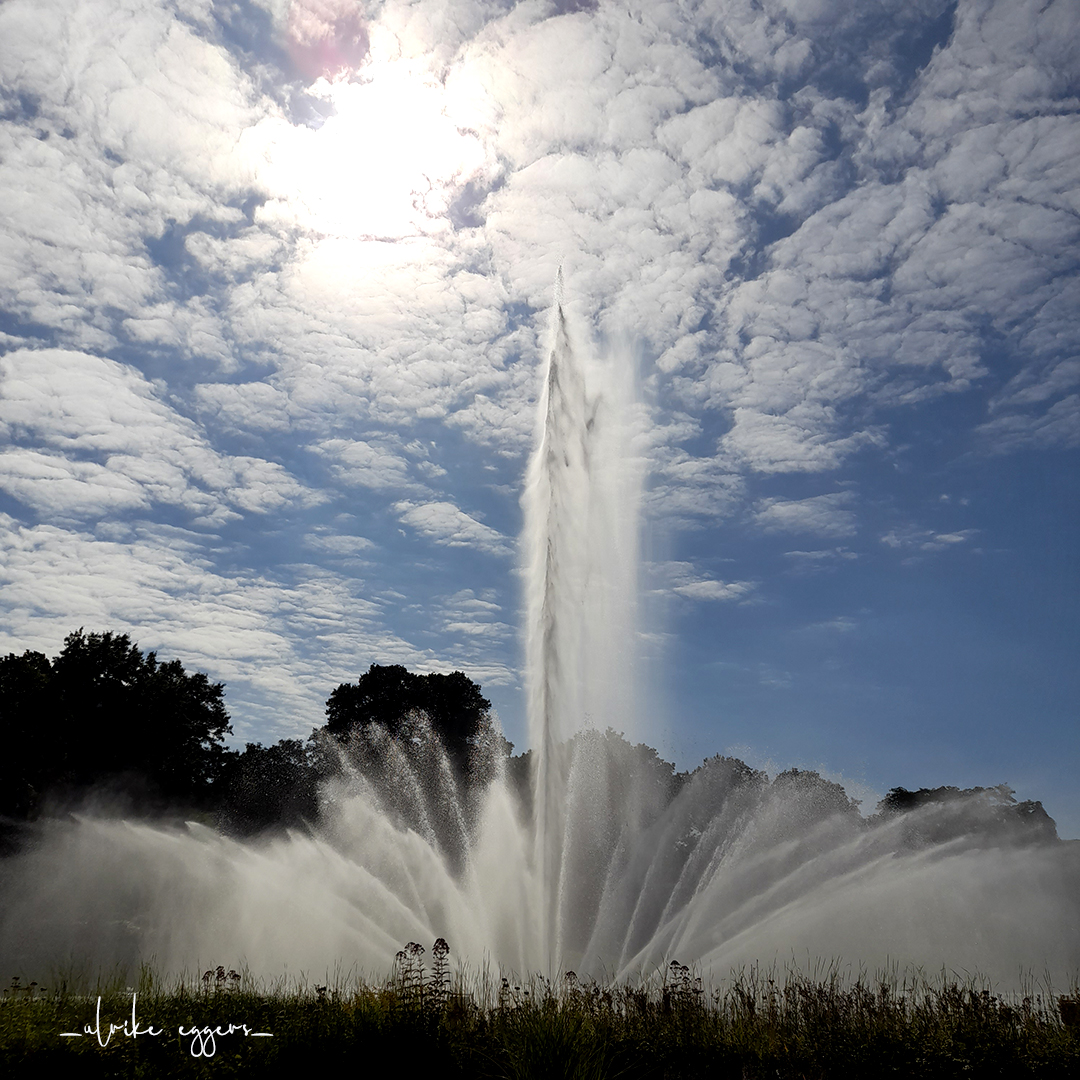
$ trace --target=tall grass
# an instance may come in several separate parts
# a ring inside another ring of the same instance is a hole
[[[497,1078],[680,1078],[1080,1077],[1080,1029],[1061,1020],[1073,1015],[1047,987],[1005,996],[978,981],[910,972],[845,978],[836,966],[807,971],[749,968],[710,988],[679,963],[633,985],[581,981],[570,972],[558,980],[462,973],[450,978],[445,941],[429,953],[413,942],[401,952],[392,977],[380,982],[340,976],[323,985],[280,981],[269,985],[223,968],[164,984],[150,967],[128,982],[121,972],[93,983],[67,975],[45,988],[14,982],[0,1000],[0,1074],[45,1076],[52,1065],[73,1077],[294,1076],[297,1071],[337,1067],[365,1073]],[[62,1038],[60,1033],[94,1028],[99,999],[103,1038],[110,1024],[130,1023],[133,997],[140,1028],[150,1023],[161,1035],[115,1033],[104,1048],[94,1036]],[[230,1024],[272,1034],[272,1038],[225,1034]]]

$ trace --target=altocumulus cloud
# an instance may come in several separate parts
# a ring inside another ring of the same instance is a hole
[[[210,446],[200,428],[160,400],[151,384],[134,369],[100,357],[59,349],[17,350],[0,359],[0,432],[23,445],[0,454],[0,486],[44,516],[98,518],[113,510],[147,509],[156,504],[168,504],[187,510],[197,523],[214,524],[246,512],[265,514],[292,503],[309,504],[324,497],[305,488],[276,463],[251,457],[222,454]]]
[[[929,428],[949,435],[941,455],[981,462],[1020,452],[1052,455],[1080,443],[1080,197],[1077,180],[1080,11],[1071,0],[825,0],[581,6],[436,0],[402,3],[163,0],[9,0],[0,7],[0,482],[5,542],[3,641],[52,649],[77,622],[150,634],[144,644],[189,650],[230,685],[230,704],[243,724],[301,733],[320,718],[319,695],[375,659],[440,670],[455,662],[516,686],[514,534],[521,521],[516,495],[531,439],[551,284],[561,262],[581,348],[633,339],[649,418],[647,512],[673,545],[665,593],[742,610],[771,569],[746,553],[804,535],[851,546],[789,552],[786,564],[866,567],[872,551],[974,559],[977,524],[962,507],[886,506],[910,496],[893,483]],[[723,582],[708,569],[720,539],[746,558]]]
[[[753,520],[767,532],[805,533],[825,537],[849,536],[856,531],[856,514],[847,508],[854,500],[852,493],[844,491],[798,500],[764,499],[753,507]]]
[[[449,502],[414,503],[406,500],[395,504],[400,520],[437,544],[453,547],[472,547],[489,554],[508,555],[514,551],[513,547],[500,533],[465,513]]]

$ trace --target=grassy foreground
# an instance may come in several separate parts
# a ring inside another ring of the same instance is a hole
[[[1046,994],[1003,998],[975,984],[916,976],[845,980],[834,970],[813,976],[792,971],[778,978],[756,968],[736,975],[710,994],[676,962],[655,985],[610,986],[578,981],[570,972],[558,986],[538,977],[523,987],[501,979],[449,980],[444,942],[435,944],[433,968],[425,970],[420,946],[406,947],[393,978],[378,986],[358,981],[347,987],[259,987],[251,979],[220,968],[199,980],[163,988],[146,969],[134,988],[116,984],[78,993],[60,981],[48,990],[13,983],[0,1002],[0,1076],[48,1076],[52,1065],[68,1077],[289,1076],[321,1067],[433,1077],[670,1078],[1080,1077],[1080,1033],[1070,1009]]]

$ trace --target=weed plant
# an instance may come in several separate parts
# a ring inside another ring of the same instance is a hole
[[[0,1002],[0,1075],[49,1075],[50,1068],[75,1077],[295,1076],[297,1071],[331,1067],[477,1078],[736,1078],[1029,1077],[1080,1077],[1080,1028],[1075,1024],[1077,989],[1062,1003],[1047,990],[1002,996],[978,981],[915,974],[844,978],[836,966],[815,971],[747,969],[711,989],[679,962],[635,985],[579,980],[572,971],[557,980],[449,972],[449,946],[440,938],[429,952],[413,941],[399,953],[392,977],[380,982],[340,977],[325,984],[259,984],[247,973],[218,968],[165,985],[148,967],[131,984],[120,974],[95,983],[60,976],[47,988],[14,979]],[[95,1027],[99,1014],[101,1037],[60,1035]],[[137,1034],[131,1038],[133,1000]],[[118,1026],[103,1048],[110,1024]]]

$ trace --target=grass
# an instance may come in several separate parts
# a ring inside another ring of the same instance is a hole
[[[92,986],[58,978],[48,990],[14,981],[0,1002],[0,1075],[48,1075],[50,1065],[73,1077],[295,1076],[298,1071],[329,1067],[441,1077],[540,1078],[732,1078],[1043,1077],[1080,1077],[1080,1028],[1061,1020],[1074,1014],[1047,993],[1001,996],[975,981],[892,975],[844,980],[835,968],[813,973],[748,969],[711,991],[676,962],[660,978],[632,986],[581,982],[570,973],[557,984],[537,976],[524,983],[482,977],[450,979],[446,951],[435,948],[425,968],[424,951],[411,945],[401,952],[393,977],[376,984],[357,979],[334,986],[260,985],[248,975],[218,969],[165,987],[147,967],[130,987],[121,976]],[[96,1025],[100,998],[101,1038],[60,1036]],[[138,1035],[130,1037],[133,996]],[[273,1038],[245,1035],[240,1025]]]

